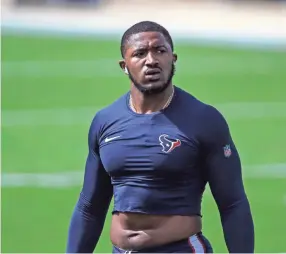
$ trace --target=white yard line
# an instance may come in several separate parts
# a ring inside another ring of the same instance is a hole
[[[247,178],[270,178],[268,179],[275,178],[286,178],[286,163],[278,163],[274,164],[269,164],[255,165],[247,166],[243,167],[243,176]]]
[[[250,119],[273,118],[286,118],[286,101],[284,102],[236,102],[230,103],[214,104],[214,106],[218,108],[226,117],[227,119],[231,120]]]
[[[103,107],[85,107],[72,109],[72,108],[39,109],[23,110],[2,110],[2,127],[26,126],[53,125],[63,125],[86,124],[90,123],[95,113]],[[229,120],[251,119],[272,118],[286,118],[286,102],[238,102],[236,103],[230,103],[214,104],[225,116]]]
[[[2,127],[27,126],[36,126],[43,125],[50,126],[54,125],[57,126],[64,125],[85,124],[89,124],[95,114],[100,108],[98,107],[84,107],[78,108],[73,109],[69,108],[41,109],[21,110],[2,110]]]
[[[83,177],[84,173],[83,170],[79,171],[71,171],[67,172],[49,173],[2,173],[2,178],[1,187],[38,187],[57,188],[61,188],[75,186],[80,186],[83,181]],[[245,166],[243,170],[243,174],[245,178],[250,178],[259,179],[263,178],[267,179],[286,179],[286,163],[280,163],[282,164],[257,165],[249,166]]]
[[[31,61],[10,61],[2,62],[2,68],[3,76],[7,78],[22,77],[39,77],[43,78],[50,77],[104,77],[104,76],[115,77],[120,75],[120,69],[118,64],[118,60],[114,59],[99,59],[97,60],[86,60],[82,61],[66,60],[59,60]]]
[[[77,77],[117,77],[124,74],[120,70],[118,63],[119,59],[105,58],[100,59],[90,60],[48,60],[6,61],[2,61],[2,75],[7,78],[24,77]],[[227,76],[251,74],[262,75],[266,75],[276,73],[281,73],[284,71],[283,64],[274,63],[263,57],[247,58],[247,57],[211,56],[213,55],[207,56],[194,54],[190,60],[183,57],[177,61],[177,72],[186,76],[207,76],[220,75]],[[247,64],[241,64],[243,60]]]

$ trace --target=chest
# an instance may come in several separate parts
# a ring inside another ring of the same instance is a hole
[[[199,153],[199,148],[195,137],[190,133],[183,133],[177,126],[173,125],[147,124],[149,123],[134,124],[130,123],[120,128],[109,128],[104,131],[100,139],[99,153],[104,167],[108,173],[112,176],[130,174],[141,174],[142,172],[155,173],[159,174],[169,172],[188,172],[197,165]]]

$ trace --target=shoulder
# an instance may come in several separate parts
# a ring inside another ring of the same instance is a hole
[[[220,127],[228,125],[226,119],[222,113],[214,106],[206,104],[205,104],[202,111],[202,117],[204,122],[208,124],[212,124],[214,128],[215,127]]]
[[[126,102],[128,93],[126,93],[116,100],[110,104],[102,108],[98,111],[96,113],[93,118],[92,123],[94,125],[103,124],[112,120],[118,117],[126,112]]]
[[[126,112],[126,100],[128,93],[126,93],[112,103],[104,107],[95,113],[90,125],[90,132],[93,133],[100,133],[105,127],[105,126],[109,125],[113,122],[119,117]]]
[[[230,142],[231,137],[228,123],[225,117],[216,107],[211,105],[205,104],[202,110],[200,118],[201,120],[201,137],[203,142],[206,143],[225,143]]]
[[[221,112],[214,106],[206,103],[201,100],[193,95],[184,90],[180,88],[176,88],[179,99],[179,102],[181,106],[180,108],[186,113],[189,117],[192,116],[196,119],[197,119],[200,124],[208,124],[212,123],[216,124],[220,122],[224,122],[226,120],[225,119]]]
[[[195,125],[198,131],[200,138],[207,139],[211,140],[226,135],[228,135],[229,129],[227,121],[224,115],[213,105],[211,105],[201,100],[187,92],[181,89],[178,89],[179,102],[181,106],[181,110],[183,110],[184,114],[188,116],[188,121],[191,125]]]

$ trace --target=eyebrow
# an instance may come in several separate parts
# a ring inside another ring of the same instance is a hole
[[[137,50],[144,50],[148,47],[146,46],[139,46],[134,48],[135,52]]]
[[[154,46],[156,48],[165,47],[166,49],[166,45],[162,44]]]
[[[141,45],[139,46],[135,48],[134,47],[134,51],[140,50],[144,50],[149,46],[143,46]],[[152,48],[157,48],[155,49],[159,48],[163,48],[161,47],[167,48],[166,45],[162,44],[158,45],[152,46]]]

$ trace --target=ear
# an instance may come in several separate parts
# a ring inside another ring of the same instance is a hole
[[[126,64],[124,60],[120,60],[119,62],[120,68],[126,73],[124,74],[129,74],[127,73],[126,72],[127,68],[126,70]]]
[[[177,63],[176,62],[178,58],[177,54],[175,53],[173,53],[173,63]]]

